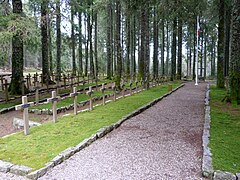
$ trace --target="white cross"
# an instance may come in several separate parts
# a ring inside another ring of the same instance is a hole
[[[71,95],[69,96],[74,98],[74,115],[77,115],[77,97],[79,94],[77,91],[76,87],[73,87],[73,93],[69,94]]]
[[[22,104],[20,105],[15,106],[15,110],[22,110],[22,109],[24,110],[23,114],[24,126],[24,134],[27,135],[29,134],[29,122],[28,109],[29,107],[34,105],[34,103],[33,102],[29,102],[28,104],[27,96],[23,96],[22,99]]]
[[[53,103],[52,109],[53,115],[53,122],[56,123],[57,119],[57,101],[61,98],[58,96],[57,98],[56,93],[56,91],[52,91],[52,98],[47,99],[48,104],[49,103]]]

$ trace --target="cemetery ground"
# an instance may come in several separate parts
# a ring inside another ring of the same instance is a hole
[[[227,94],[226,89],[218,89],[214,86],[211,86],[210,92],[211,120],[210,141],[210,145],[211,151],[213,155],[213,163],[214,169],[235,173],[240,173],[240,107],[233,103],[234,104],[227,103],[222,101]]]
[[[142,92],[105,105],[97,107],[92,111],[88,112],[83,112],[77,115],[78,116],[71,115],[67,117],[62,117],[58,118],[58,122],[55,124],[51,122],[45,123],[38,127],[34,127],[30,129],[30,135],[24,136],[22,132],[0,139],[0,143],[1,147],[0,152],[0,159],[14,163],[28,166],[37,169],[41,167],[56,156],[62,151],[69,147],[76,145],[84,139],[90,136],[102,127],[109,125],[118,120],[125,115],[129,113],[160,96],[168,92],[168,85],[162,85]],[[172,85],[175,87],[180,83],[176,83]]]

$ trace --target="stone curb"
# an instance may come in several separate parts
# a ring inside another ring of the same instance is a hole
[[[0,160],[0,172],[4,172],[5,173],[9,172],[17,175],[24,176],[27,178],[36,180],[37,179],[43,176],[51,169],[64,161],[91,144],[98,139],[102,138],[113,130],[118,128],[123,123],[127,120],[139,114],[145,110],[151,107],[164,98],[176,91],[180,88],[184,86],[186,84],[181,84],[181,85],[171,91],[147,104],[130,113],[111,125],[103,127],[90,137],[85,139],[77,145],[76,146],[67,148],[49,162],[45,164],[45,166],[35,171],[31,172],[33,169],[29,167],[25,166],[17,165],[4,161]]]
[[[209,145],[210,131],[210,125],[211,121],[210,112],[210,106],[209,104],[210,98],[209,94],[210,90],[210,86],[208,83],[207,88],[205,100],[205,119],[203,132],[202,141],[203,152],[202,167],[202,173],[203,177],[206,177],[215,180],[240,180],[240,173],[235,174],[227,172],[223,172],[218,170],[214,171],[212,164],[212,160],[211,155],[212,157],[211,150],[208,146]]]

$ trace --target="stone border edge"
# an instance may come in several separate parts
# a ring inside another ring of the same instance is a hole
[[[184,83],[182,84],[171,91],[156,99],[151,102],[148,103],[134,111],[130,113],[111,125],[103,127],[90,137],[85,139],[77,145],[73,147],[70,147],[63,151],[49,162],[45,164],[45,166],[35,171],[31,172],[33,169],[29,167],[25,166],[14,165],[14,164],[0,160],[0,172],[5,172],[5,173],[9,172],[17,175],[24,176],[30,179],[34,179],[35,180],[43,176],[51,169],[64,161],[91,144],[98,139],[102,138],[113,130],[118,128],[123,123],[132,117],[136,116],[137,115],[156,104],[156,103],[160,101],[164,98],[168,96],[179,89],[185,85]],[[14,170],[16,166],[17,170]]]
[[[212,156],[211,150],[209,147],[210,129],[211,118],[210,113],[210,103],[209,105],[210,97],[209,95],[210,91],[210,86],[208,83],[207,88],[205,100],[205,116],[204,121],[205,119],[204,126],[202,140],[203,153],[202,166],[202,173],[203,177],[206,177],[215,180],[227,179],[230,180],[240,180],[240,173],[237,173],[236,175],[232,173],[220,171],[218,170],[214,170],[212,164],[212,160],[211,156]]]

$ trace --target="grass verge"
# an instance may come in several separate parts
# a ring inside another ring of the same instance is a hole
[[[115,102],[109,103],[104,106],[96,107],[93,111],[80,113],[76,116],[71,115],[67,117],[59,118],[57,124],[49,123],[43,124],[42,126],[36,127],[30,129],[30,135],[24,136],[22,132],[5,138],[0,138],[0,159],[14,163],[28,166],[37,169],[41,168],[46,163],[52,159],[65,149],[76,145],[86,138],[89,137],[102,127],[106,126],[118,121],[119,119],[140,107],[167,93],[168,89],[167,84],[162,86],[156,87],[138,94],[121,99]],[[175,83],[172,87],[177,87],[181,83]]]
[[[218,89],[215,87],[211,87],[210,95],[211,99],[210,103],[211,109],[211,114],[210,147],[212,149],[213,157],[213,165],[215,170],[219,170],[226,171],[234,173],[240,173],[240,106],[225,103],[220,101],[226,96],[226,91],[222,89]]]

